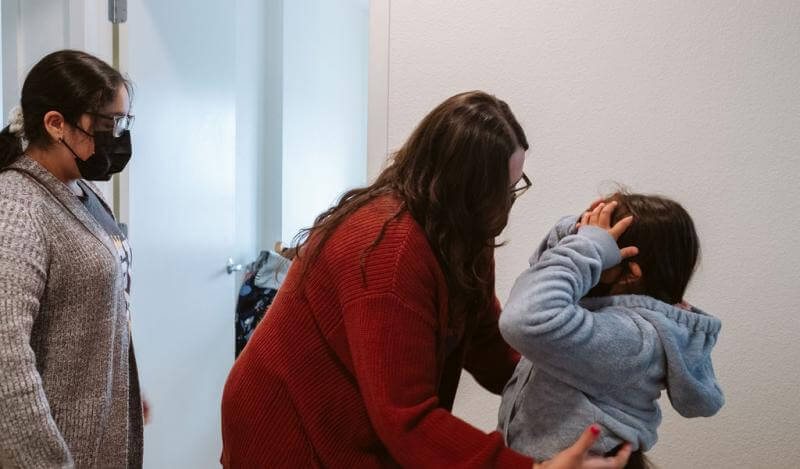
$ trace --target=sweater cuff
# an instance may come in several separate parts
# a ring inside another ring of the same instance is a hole
[[[594,226],[588,226],[584,225],[578,230],[578,234],[590,240],[596,247],[601,257],[602,266],[602,270],[606,270],[619,264],[622,260],[620,249],[611,235],[604,229]]]

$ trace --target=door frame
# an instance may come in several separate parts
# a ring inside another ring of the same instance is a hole
[[[388,101],[389,97],[390,69],[389,65],[390,53],[390,36],[391,0],[370,0],[369,7],[369,43],[368,76],[367,171],[367,180],[370,184],[386,164],[388,153],[388,126],[389,110]]]

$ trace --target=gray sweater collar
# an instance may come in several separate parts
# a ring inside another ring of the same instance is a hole
[[[117,256],[117,251],[112,240],[98,222],[87,210],[81,202],[64,183],[37,162],[25,155],[4,169],[21,172],[31,178],[41,186],[56,200],[79,220],[109,251],[112,255]],[[95,186],[88,184],[98,197],[104,200]]]

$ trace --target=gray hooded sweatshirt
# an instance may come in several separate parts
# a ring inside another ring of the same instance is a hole
[[[583,298],[599,281],[602,271],[621,263],[620,251],[615,241],[605,230],[590,226],[575,228],[576,216],[561,220],[530,260],[530,267],[516,281],[499,321],[502,336],[524,356],[504,391],[499,416],[499,426],[509,447],[540,460],[549,459],[575,442],[586,427],[598,423],[604,431],[592,451],[601,454],[607,453],[626,441],[631,442],[634,449],[648,450],[656,443],[661,414],[658,399],[665,388],[673,407],[684,417],[712,416],[723,406],[724,398],[713,371],[710,353],[716,342],[721,325],[718,319],[695,308],[687,311],[646,296],[627,295],[593,298]]]

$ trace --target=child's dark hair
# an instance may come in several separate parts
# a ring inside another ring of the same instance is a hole
[[[679,203],[661,196],[636,194],[619,191],[606,200],[619,202],[613,218],[614,223],[630,215],[634,215],[634,222],[618,240],[619,247],[635,246],[639,248],[639,255],[626,259],[625,263],[638,262],[644,275],[633,293],[644,294],[669,304],[676,304],[682,302],[685,291],[694,272],[700,251],[700,245],[693,221],[687,212]]]
[[[68,124],[76,125],[82,115],[88,112],[96,112],[114,100],[120,86],[124,86],[131,93],[130,84],[118,71],[103,61],[89,54],[74,50],[61,50],[50,54],[41,59],[29,72],[23,84],[20,104],[24,118],[23,130],[24,136],[30,145],[46,146],[53,142],[44,126],[44,117],[47,112],[54,111],[60,112]],[[23,153],[22,142],[19,136],[12,133],[7,125],[0,133],[0,168],[4,168],[16,161]]]

